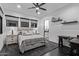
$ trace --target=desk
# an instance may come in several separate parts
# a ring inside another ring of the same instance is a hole
[[[59,47],[63,47],[63,39],[68,39],[69,40],[73,38],[74,37],[66,36],[57,36],[59,37],[59,41],[58,45]]]
[[[71,50],[70,51],[70,55],[74,54],[73,50],[74,51],[75,49],[75,55],[79,55],[79,39],[72,39],[71,41],[70,39],[70,44]]]

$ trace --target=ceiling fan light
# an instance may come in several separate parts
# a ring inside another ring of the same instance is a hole
[[[21,5],[17,5],[17,8],[21,8]]]
[[[36,7],[36,10],[39,10],[39,7]]]

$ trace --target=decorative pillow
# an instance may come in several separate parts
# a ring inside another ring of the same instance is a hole
[[[35,30],[32,30],[32,33],[35,34]]]
[[[33,29],[28,29],[30,30],[21,30],[19,33],[19,35],[24,35],[24,36],[36,34],[36,35],[40,34],[37,30]]]
[[[33,34],[38,34],[40,33],[36,30],[33,30]]]
[[[33,32],[34,31],[30,30],[29,29],[28,34],[33,34]]]
[[[34,34],[30,31],[22,31],[22,35],[27,36],[27,35],[31,35]]]

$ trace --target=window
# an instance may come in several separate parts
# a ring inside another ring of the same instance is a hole
[[[29,27],[29,22],[21,22],[21,27]]]
[[[37,23],[35,23],[31,22],[31,28],[37,28]]]
[[[6,20],[6,26],[11,27],[18,27],[18,21],[10,20]]]

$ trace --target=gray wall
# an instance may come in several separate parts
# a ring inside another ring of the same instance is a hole
[[[65,24],[61,24],[61,22],[56,23],[50,22],[49,27],[50,28],[49,31],[49,40],[54,42],[58,43],[58,35],[61,35],[72,36],[76,37],[77,34],[79,34],[79,23],[73,24],[71,24],[67,25],[69,24],[65,25],[67,24],[63,25]],[[62,18],[62,19],[66,21],[77,20],[79,21],[79,4],[70,4],[72,5],[68,5],[55,11],[53,15],[53,16]]]

